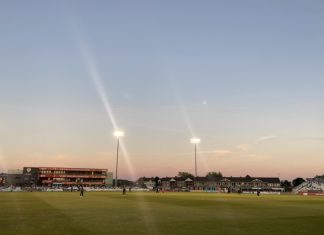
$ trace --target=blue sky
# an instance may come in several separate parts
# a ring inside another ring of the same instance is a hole
[[[285,178],[322,174],[323,157],[324,75],[324,5],[323,1],[54,1],[1,1],[0,13],[0,169],[16,168],[28,165],[88,166],[114,168],[115,160],[115,140],[112,135],[114,128],[105,109],[100,91],[104,92],[118,126],[127,133],[123,140],[124,156],[121,160],[121,173],[122,177],[135,178],[141,175],[171,175],[181,171],[193,171],[192,147],[187,140],[193,135],[201,138],[199,165],[199,173],[203,175],[210,170],[219,170],[228,175],[279,175]]]

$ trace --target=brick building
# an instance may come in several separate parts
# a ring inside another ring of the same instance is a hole
[[[52,167],[24,167],[23,172],[24,176],[29,178],[30,183],[41,186],[56,187],[77,185],[92,186],[104,186],[108,184],[112,183],[112,173],[106,169],[88,168],[74,168]]]
[[[162,190],[171,191],[182,191],[195,190],[208,191],[239,192],[253,192],[259,190],[266,192],[282,192],[284,188],[281,188],[280,181],[279,177],[253,177],[248,176],[244,177],[219,177],[215,178],[211,177],[168,177],[160,178],[159,186]],[[146,181],[152,182],[152,178],[141,178],[141,185],[147,185]]]

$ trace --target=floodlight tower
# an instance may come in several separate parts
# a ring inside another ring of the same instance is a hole
[[[115,131],[114,134],[115,137],[116,135],[117,139],[117,155],[116,164],[115,179],[115,186],[117,189],[118,177],[118,162],[119,146],[119,138],[123,136],[124,136],[124,132],[120,131]]]
[[[191,137],[190,142],[195,145],[195,177],[197,177],[197,164],[196,151],[197,153],[196,148],[197,144],[199,144],[201,142],[199,138],[192,138]]]

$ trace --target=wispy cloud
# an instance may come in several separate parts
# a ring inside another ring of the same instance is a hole
[[[241,151],[247,151],[254,147],[255,146],[262,143],[262,142],[270,140],[277,138],[277,136],[275,135],[270,134],[268,135],[267,135],[260,137],[253,141],[255,142],[247,144],[246,143],[244,144],[240,144],[234,147],[237,149]]]
[[[242,151],[246,151],[250,149],[252,145],[250,144],[240,144],[236,146],[236,149],[238,149]]]
[[[273,139],[277,137],[278,136],[272,135],[265,135],[267,136],[263,136],[257,139],[256,139],[255,143],[257,143],[257,144],[264,141]]]

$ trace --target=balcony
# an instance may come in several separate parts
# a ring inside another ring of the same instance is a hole
[[[82,175],[74,174],[76,175],[64,174],[40,174],[39,177],[42,178],[87,178],[92,179],[97,178],[104,179],[108,177],[105,175],[84,175],[80,174]]]

